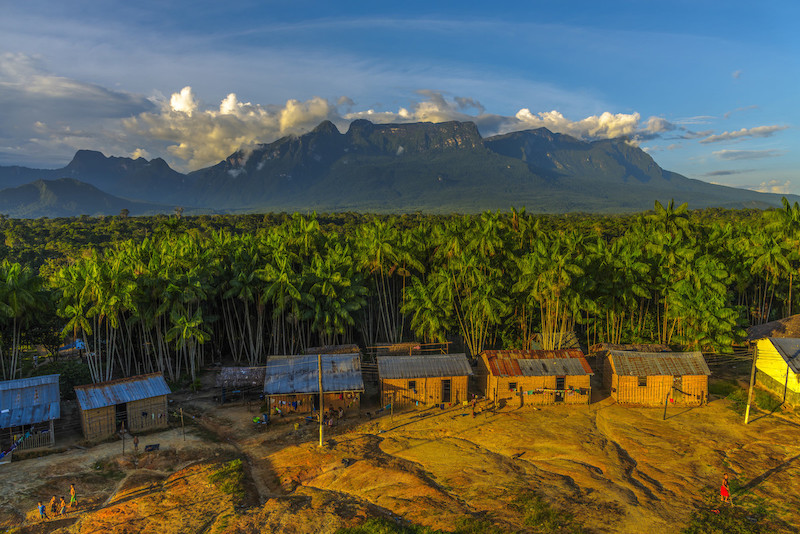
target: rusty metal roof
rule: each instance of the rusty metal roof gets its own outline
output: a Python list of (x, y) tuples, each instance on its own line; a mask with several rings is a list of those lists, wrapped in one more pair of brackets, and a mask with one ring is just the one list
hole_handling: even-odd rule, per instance
[[(319, 368), (317, 355), (292, 355), (290, 356), (270, 356), (267, 362), (264, 386), (264, 392), (268, 395), (281, 395), (311, 393), (319, 393)], [(324, 392), (364, 391), (359, 354), (322, 354), (322, 386)]]
[(381, 379), (393, 379), (439, 377), (464, 376), (472, 376), (473, 372), (465, 354), (432, 354), (428, 355), (398, 356), (381, 356), (377, 358), (378, 374)]
[(217, 387), (259, 387), (263, 385), (266, 373), (266, 367), (262, 366), (260, 367), (225, 367), (221, 368), (220, 373), (217, 375), (215, 383)]
[(151, 373), (153, 374), (142, 375), (93, 384), (74, 387), (81, 410), (89, 410), (170, 394), (171, 392), (161, 373)]
[(48, 375), (0, 382), (0, 429), (45, 422), (60, 417), (60, 407), (59, 374)]
[(703, 357), (701, 352), (665, 352), (655, 353), (620, 351), (609, 351), (608, 356), (611, 360), (616, 374), (622, 376), (675, 376), (698, 375), (711, 375), (710, 370)]
[(359, 353), (361, 348), (356, 344), (346, 344), (342, 345), (333, 345), (313, 347), (308, 347), (302, 352), (307, 355), (328, 354), (350, 354)]
[[(493, 376), (555, 376), (578, 375), (593, 375), (592, 370), (585, 358), (583, 352), (578, 349), (544, 350), (488, 350), (481, 354)], [(552, 362), (560, 362), (547, 365), (528, 363), (536, 360), (544, 360)], [(572, 359), (575, 363), (567, 363)], [(557, 372), (562, 370), (567, 372)]]
[(778, 352), (787, 364), (790, 369), (795, 373), (800, 373), (800, 339), (796, 338), (769, 338), (769, 340), (776, 348)]

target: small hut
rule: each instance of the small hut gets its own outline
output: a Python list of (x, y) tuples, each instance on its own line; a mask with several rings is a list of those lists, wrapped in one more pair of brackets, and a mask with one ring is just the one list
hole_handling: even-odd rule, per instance
[(700, 405), (706, 402), (708, 393), (708, 378), (710, 371), (701, 352), (668, 352), (654, 353), (611, 350), (604, 361), (603, 380), (605, 388), (609, 390), (611, 397), (621, 404), (648, 406), (662, 406), (668, 399), (674, 404), (687, 406)]
[(494, 401), (497, 406), (511, 405), (520, 407), (547, 404), (589, 404), (591, 397), (590, 379), (593, 373), (582, 352), (578, 349), (563, 349), (559, 350), (487, 350), (482, 353), (478, 362), (479, 368), (479, 385), (489, 399)]
[(214, 398), (223, 404), (235, 398), (243, 399), (250, 396), (260, 396), (263, 391), (263, 386), (266, 374), (266, 368), (262, 366), (260, 367), (222, 367), (216, 377), (215, 384), (217, 391)]
[(85, 438), (90, 441), (98, 441), (111, 436), (123, 428), (135, 432), (168, 427), (167, 395), (171, 392), (161, 373), (154, 373), (76, 387), (74, 387), (80, 410), (82, 427)]
[(755, 364), (756, 368), (756, 380), (758, 384), (777, 395), (785, 402), (795, 405), (800, 405), (800, 338), (789, 338), (776, 337), (760, 339), (756, 342)]
[(305, 355), (271, 356), (268, 360), (265, 373), (264, 393), (268, 400), (268, 407), (271, 414), (310, 413), (319, 408), (320, 386), (320, 362), (322, 371), (323, 408), (337, 410), (341, 407), (345, 411), (358, 410), (364, 387), (361, 371), (359, 354), (324, 354), (320, 355)]
[(589, 353), (588, 357), (596, 370), (600, 371), (601, 376), (603, 364), (607, 356), (610, 351), (641, 352), (652, 353), (667, 352), (671, 352), (671, 348), (667, 345), (663, 344), (624, 344), (602, 343), (598, 343), (589, 347)]
[(4, 456), (1, 451), (29, 449), (55, 446), (54, 420), (60, 418), (59, 374), (48, 375), (0, 382), (0, 455)]
[(393, 403), (397, 406), (413, 405), (418, 406), (458, 403), (468, 400), (468, 381), (473, 372), (465, 354), (430, 354), (428, 355), (400, 356), (382, 356), (377, 358), (378, 373), (383, 404)]

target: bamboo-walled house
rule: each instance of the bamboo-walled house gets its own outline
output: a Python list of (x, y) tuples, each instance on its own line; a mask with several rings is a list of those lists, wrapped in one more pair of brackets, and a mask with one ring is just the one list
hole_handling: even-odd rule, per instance
[(54, 420), (61, 418), (60, 405), (59, 374), (48, 375), (0, 382), (0, 451), (6, 451), (13, 447), (16, 450), (27, 450), (55, 446)]
[(500, 407), (508, 406), (519, 407), (548, 404), (589, 404), (591, 397), (591, 387), (590, 382), (593, 372), (580, 349), (562, 349), (560, 350), (488, 350), (481, 353), (478, 363), (478, 385), (488, 399)]
[(469, 377), (474, 374), (465, 354), (429, 354), (427, 355), (399, 356), (379, 356), (377, 362), (382, 402), (383, 406), (393, 402), (395, 406), (405, 406), (428, 407), (434, 405), (449, 405), (461, 403), (469, 399)]
[(602, 376), (603, 365), (607, 356), (610, 351), (641, 352), (649, 353), (670, 352), (672, 351), (668, 345), (662, 344), (625, 344), (603, 343), (598, 343), (589, 347), (589, 353), (587, 357), (593, 365), (594, 369)]
[(756, 383), (775, 394), (785, 402), (796, 406), (800, 404), (800, 338), (780, 338), (776, 337), (760, 339), (756, 342), (755, 353)]
[(321, 358), (322, 376), (323, 410), (342, 408), (345, 412), (358, 411), (364, 389), (359, 353), (346, 354), (297, 355), (270, 356), (267, 362), (263, 391), (268, 400), (268, 408), (271, 414), (311, 413), (319, 409), (320, 377), (319, 367)]
[(80, 410), (82, 427), (85, 438), (89, 441), (98, 441), (110, 437), (123, 428), (131, 432), (139, 432), (168, 427), (167, 395), (171, 392), (161, 373), (153, 373), (93, 384), (74, 387)]
[(654, 353), (612, 350), (608, 352), (604, 363), (603, 374), (603, 384), (613, 398), (620, 404), (647, 406), (660, 406), (668, 402), (675, 405), (690, 406), (702, 405), (707, 401), (709, 368), (700, 352), (666, 352)]

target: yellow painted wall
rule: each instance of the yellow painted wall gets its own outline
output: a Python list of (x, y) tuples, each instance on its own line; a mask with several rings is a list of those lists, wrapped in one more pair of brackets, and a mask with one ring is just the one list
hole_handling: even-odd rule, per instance
[(776, 348), (769, 339), (762, 339), (757, 341), (756, 367), (759, 373), (763, 373), (769, 376), (776, 382), (783, 386), (784, 385), (789, 392), (800, 393), (800, 375), (792, 372), (785, 361)]

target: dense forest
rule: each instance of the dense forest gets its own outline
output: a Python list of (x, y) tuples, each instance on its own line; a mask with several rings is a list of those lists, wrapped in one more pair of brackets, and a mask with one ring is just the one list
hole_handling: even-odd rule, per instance
[(629, 216), (570, 215), (542, 216), (515, 210), (471, 216), (312, 214), (249, 215), (126, 217), (18, 220), (0, 217), (0, 343), (3, 380), (22, 376), (25, 351), (39, 345), (52, 352), (66, 339), (86, 339), (91, 377), (96, 381), (160, 370), (171, 380), (196, 376), (200, 366), (216, 360), (251, 365), (263, 363), (270, 354), (294, 354), (308, 346), (355, 342), (365, 346), (404, 340), (453, 341), (473, 356), (488, 347), (530, 348), (536, 332), (544, 348), (558, 348), (564, 332), (575, 330), (587, 342), (654, 342), (725, 353), (743, 339), (745, 327), (791, 314), (798, 299), (794, 275), (800, 265), (800, 206), (784, 201), (783, 209), (765, 211), (687, 210), (686, 206), (656, 204), (653, 212)]

